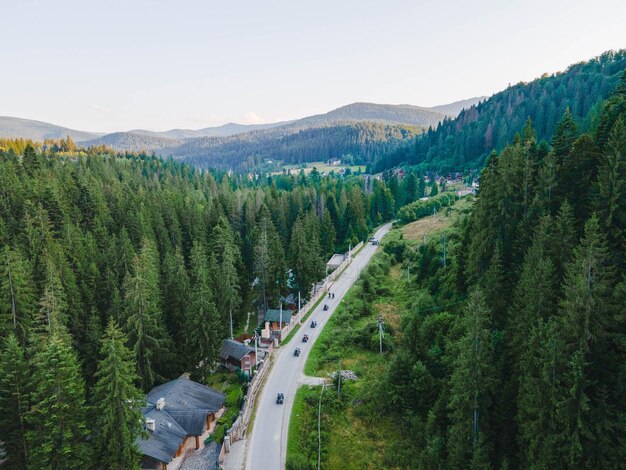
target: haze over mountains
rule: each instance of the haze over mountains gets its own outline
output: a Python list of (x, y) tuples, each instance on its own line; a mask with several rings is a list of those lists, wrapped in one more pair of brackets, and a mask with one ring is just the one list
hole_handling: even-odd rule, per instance
[(232, 123), (195, 130), (187, 129), (173, 129), (159, 132), (141, 129), (107, 134), (81, 131), (39, 121), (10, 117), (0, 117), (0, 137), (25, 138), (40, 141), (51, 138), (63, 138), (69, 135), (75, 141), (87, 146), (105, 144), (118, 150), (153, 151), (166, 148), (172, 150), (189, 139), (206, 138), (226, 138), (246, 133), (255, 132), (257, 138), (264, 132), (275, 129), (267, 135), (287, 135), (305, 129), (330, 126), (339, 122), (371, 121), (394, 125), (406, 125), (426, 128), (437, 125), (446, 116), (455, 117), (463, 109), (481, 101), (485, 97), (477, 97), (431, 108), (408, 105), (385, 105), (370, 103), (355, 103), (341, 107), (324, 114), (311, 116), (292, 121), (249, 125)]

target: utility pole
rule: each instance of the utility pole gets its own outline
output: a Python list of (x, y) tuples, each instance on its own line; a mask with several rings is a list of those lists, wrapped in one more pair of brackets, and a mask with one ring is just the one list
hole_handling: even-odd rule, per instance
[(410, 265), (407, 265), (407, 282), (410, 282)]
[(283, 325), (282, 327), (282, 300), (280, 303), (279, 324), (279, 328), (282, 332)]
[(377, 322), (379, 330), (379, 346), (380, 354), (382, 354), (382, 350), (383, 330), (383, 320), (382, 315), (378, 315), (377, 320)]
[(298, 292), (298, 313), (299, 323), (301, 323), (301, 318), (302, 318), (300, 314), (301, 308), (301, 295), (299, 290)]
[(258, 342), (258, 336), (259, 335), (255, 334), (255, 370), (259, 369), (258, 368), (258, 346), (257, 348)]

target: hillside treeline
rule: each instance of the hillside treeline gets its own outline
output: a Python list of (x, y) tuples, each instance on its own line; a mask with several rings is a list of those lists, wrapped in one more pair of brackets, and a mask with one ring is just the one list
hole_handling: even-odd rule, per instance
[(416, 138), (409, 144), (387, 154), (373, 163), (373, 171), (377, 172), (400, 164), (417, 165), (424, 170), (446, 171), (481, 168), (492, 150), (500, 151), (512, 142), (515, 135), (522, 131), (527, 119), (531, 118), (537, 141), (551, 140), (564, 111), (569, 108), (573, 118), (582, 130), (590, 129), (598, 119), (602, 103), (613, 91), (626, 67), (626, 50), (607, 52), (592, 60), (572, 65), (564, 72), (551, 75), (546, 75), (529, 83), (516, 84), (482, 102), (463, 111), (454, 119), (447, 119)]
[(416, 127), (372, 122), (348, 122), (316, 127), (300, 129), (295, 132), (288, 132), (289, 127), (258, 131), (222, 138), (202, 138), (194, 139), (177, 147), (161, 150), (164, 155), (180, 156), (187, 162), (203, 168), (221, 167), (251, 170), (269, 160), (280, 161), (286, 164), (325, 160), (351, 154), (355, 164), (367, 163), (398, 148), (404, 141), (417, 135), (422, 130)]

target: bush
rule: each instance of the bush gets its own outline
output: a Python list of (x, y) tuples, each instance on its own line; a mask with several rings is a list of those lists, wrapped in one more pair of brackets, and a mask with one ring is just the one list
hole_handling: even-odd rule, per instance
[(398, 217), (402, 223), (408, 223), (432, 214), (433, 212), (443, 207), (450, 206), (454, 204), (456, 196), (448, 193), (443, 193), (432, 197), (424, 201), (416, 201), (401, 208), (398, 212)]

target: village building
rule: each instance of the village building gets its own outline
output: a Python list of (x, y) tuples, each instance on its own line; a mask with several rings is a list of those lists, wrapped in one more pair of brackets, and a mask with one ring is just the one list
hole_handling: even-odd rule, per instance
[(471, 188), (464, 188), (457, 191), (457, 195), (460, 197), (464, 197), (475, 193), (475, 190)]
[(394, 177), (395, 175), (397, 179), (402, 180), (406, 175), (407, 174), (405, 170), (401, 168), (397, 168), (393, 170)]
[(221, 363), (229, 370), (235, 370), (238, 368), (247, 373), (250, 374), (252, 369), (256, 362), (255, 350), (247, 345), (235, 340), (227, 339), (222, 344), (219, 355)]
[(331, 273), (339, 267), (345, 261), (346, 257), (344, 254), (333, 254), (333, 255), (326, 265), (326, 270), (327, 274)]
[(282, 330), (285, 326), (291, 322), (293, 312), (290, 310), (268, 309), (265, 313), (264, 322), (269, 324), (270, 330)]
[(298, 296), (293, 294), (294, 293), (291, 293), (286, 296), (281, 296), (280, 299), (281, 303), (282, 303), (284, 308), (286, 308), (290, 310), (297, 310), (298, 308)]
[(178, 468), (182, 463), (187, 453), (199, 451), (204, 441), (214, 429), (216, 421), (224, 412), (225, 395), (217, 390), (185, 378), (180, 378), (155, 387), (149, 392), (146, 398), (147, 406), (142, 409), (146, 434), (137, 438), (137, 444), (142, 454), (141, 468), (167, 470), (170, 464), (170, 470)]

